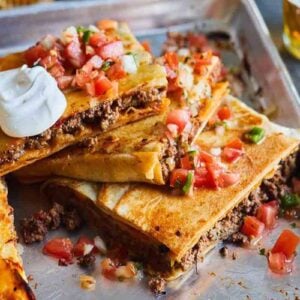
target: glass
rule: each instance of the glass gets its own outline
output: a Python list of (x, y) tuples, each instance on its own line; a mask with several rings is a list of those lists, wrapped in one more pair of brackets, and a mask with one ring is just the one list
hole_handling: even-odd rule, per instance
[(283, 41), (288, 51), (294, 56), (300, 60), (300, 0), (283, 0), (283, 22), (284, 26), (283, 33)]

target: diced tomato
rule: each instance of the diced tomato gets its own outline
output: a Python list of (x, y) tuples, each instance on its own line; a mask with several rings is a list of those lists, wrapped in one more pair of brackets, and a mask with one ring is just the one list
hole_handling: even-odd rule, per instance
[(300, 237), (297, 235), (292, 231), (288, 229), (284, 229), (286, 230), (283, 230), (271, 251), (273, 253), (283, 253), (288, 259), (292, 257), (294, 254), (298, 245), (300, 242)]
[(94, 241), (85, 236), (81, 236), (75, 245), (73, 249), (73, 254), (78, 257), (79, 256), (83, 256), (84, 254), (85, 245), (93, 245), (94, 247)]
[(223, 169), (216, 163), (208, 163), (206, 167), (208, 172), (207, 179), (207, 187), (210, 188), (218, 189), (220, 187), (219, 184), (219, 180), (221, 173), (222, 175)]
[(170, 186), (175, 187), (182, 187), (185, 183), (187, 178), (188, 172), (188, 170), (182, 169), (174, 169), (171, 174), (170, 181)]
[(266, 203), (266, 204), (274, 208), (274, 210), (275, 208), (278, 215), (279, 204), (278, 200), (273, 200)]
[(218, 186), (222, 188), (225, 188), (230, 186), (233, 185), (238, 182), (240, 178), (240, 174), (232, 172), (228, 172), (222, 172), (219, 177), (218, 180)]
[(166, 123), (167, 124), (174, 124), (178, 126), (179, 132), (180, 133), (181, 133), (190, 121), (190, 113), (188, 110), (184, 109), (177, 109), (170, 111), (167, 116)]
[(147, 52), (152, 53), (152, 51), (150, 41), (146, 40), (145, 40), (141, 42), (141, 44), (143, 47)]
[(203, 150), (201, 150), (199, 154), (200, 161), (211, 164), (212, 162), (213, 164), (216, 160), (215, 156), (214, 156), (211, 154)]
[(209, 65), (211, 63), (212, 53), (210, 52), (206, 53), (205, 52), (205, 57), (204, 54), (195, 54), (194, 57), (194, 72), (197, 74), (202, 74), (203, 66)]
[(58, 87), (62, 90), (66, 89), (66, 88), (70, 87), (71, 84), (74, 78), (74, 76), (62, 76), (57, 78)]
[(61, 64), (58, 63), (56, 64), (49, 69), (48, 72), (55, 78), (57, 78), (63, 76), (65, 72), (65, 70)]
[(106, 19), (102, 19), (104, 20), (101, 20), (97, 22), (97, 26), (98, 28), (103, 30), (116, 29), (118, 28), (118, 22), (114, 20)]
[(179, 61), (177, 53), (173, 52), (166, 52), (164, 56), (166, 63), (172, 70), (177, 70), (178, 68)]
[(116, 59), (120, 57), (120, 56), (124, 54), (124, 52), (123, 45), (121, 41), (116, 41), (104, 45), (96, 52), (104, 59), (109, 59), (107, 58)]
[(24, 56), (26, 63), (31, 67), (38, 59), (42, 59), (46, 57), (48, 54), (48, 50), (47, 50), (40, 44), (37, 45), (32, 47), (25, 51)]
[(102, 65), (103, 61), (100, 56), (96, 55), (94, 55), (86, 62), (82, 68), (83, 71), (87, 73), (89, 73), (94, 69), (99, 69)]
[(228, 106), (223, 106), (225, 107), (220, 108), (217, 114), (220, 120), (226, 120), (230, 119), (232, 115), (231, 116), (231, 111)]
[(205, 35), (203, 34), (197, 33), (199, 34), (192, 33), (188, 35), (188, 41), (190, 46), (192, 46), (196, 47), (200, 49), (205, 46), (207, 45), (207, 39)]
[(241, 232), (248, 236), (252, 236), (257, 237), (261, 236), (263, 232), (265, 227), (264, 223), (263, 223), (253, 216), (246, 216), (244, 219), (244, 223), (241, 229)]
[(85, 55), (82, 50), (79, 43), (75, 41), (73, 41), (66, 46), (65, 50), (65, 54), (68, 59), (69, 62), (76, 68), (80, 68), (85, 62)]
[(103, 33), (97, 32), (91, 35), (89, 39), (89, 44), (94, 47), (99, 48), (103, 46), (107, 43), (107, 38)]
[(210, 187), (208, 175), (208, 172), (206, 168), (197, 168), (195, 172), (195, 179), (194, 186), (198, 188), (205, 187)]
[(89, 74), (88, 74), (85, 72), (81, 70), (77, 70), (75, 77), (75, 81), (77, 85), (77, 86), (83, 88), (89, 81), (90, 83), (91, 78), (90, 78)]
[(45, 69), (49, 69), (50, 68), (56, 64), (59, 63), (58, 60), (57, 56), (49, 55), (47, 55), (47, 56), (40, 60), (39, 64), (45, 68)]
[(121, 62), (122, 61), (118, 61), (110, 67), (107, 72), (107, 75), (110, 80), (117, 80), (122, 78), (126, 76), (126, 73)]
[(116, 266), (113, 260), (109, 258), (106, 258), (102, 260), (101, 264), (102, 272), (103, 276), (104, 276), (108, 279), (113, 280), (117, 277), (115, 276)]
[(265, 224), (266, 228), (268, 228), (270, 229), (274, 227), (276, 222), (277, 213), (277, 209), (272, 206), (268, 204), (262, 204), (258, 209), (256, 217), (262, 222)]
[(92, 82), (89, 82), (85, 84), (85, 88), (87, 92), (90, 96), (95, 96), (96, 92), (95, 91), (95, 85), (94, 81), (90, 81)]
[(273, 253), (270, 252), (268, 255), (268, 264), (271, 271), (278, 274), (286, 274), (291, 272), (292, 270), (292, 263), (287, 261), (286, 257), (283, 252)]
[(241, 150), (233, 148), (225, 147), (223, 150), (222, 154), (222, 158), (226, 161), (230, 163), (233, 163), (237, 161), (243, 154), (244, 153), (243, 150)]
[(102, 75), (101, 75), (94, 81), (95, 87), (95, 95), (97, 96), (105, 94), (105, 93), (113, 87), (112, 83), (106, 76)]
[(229, 142), (226, 146), (226, 147), (231, 148), (237, 149), (239, 150), (243, 150), (243, 145), (244, 145), (242, 141), (238, 138), (236, 139), (235, 139)]
[(43, 253), (47, 255), (52, 256), (58, 259), (63, 259), (69, 262), (72, 260), (73, 256), (72, 252), (73, 248), (73, 246), (72, 241), (68, 238), (56, 238), (49, 241), (44, 245), (43, 249)]

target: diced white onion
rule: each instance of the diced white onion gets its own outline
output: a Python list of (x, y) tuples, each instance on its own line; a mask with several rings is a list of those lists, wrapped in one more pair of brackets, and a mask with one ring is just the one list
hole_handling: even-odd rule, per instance
[(74, 26), (70, 26), (63, 31), (61, 35), (61, 39), (64, 45), (68, 44), (74, 40), (77, 39), (78, 35), (77, 30)]
[(193, 71), (191, 67), (185, 64), (179, 63), (178, 76), (180, 86), (188, 90), (189, 90), (193, 87), (194, 81)]
[(46, 35), (41, 41), (42, 46), (46, 49), (49, 50), (53, 48), (55, 42), (55, 38), (51, 35)]
[(178, 53), (179, 56), (184, 56), (185, 57), (190, 55), (190, 50), (187, 48), (180, 48), (177, 53)]
[(221, 152), (221, 148), (219, 147), (215, 147), (217, 148), (212, 148), (210, 149), (210, 153), (215, 156), (220, 156)]
[(107, 248), (104, 242), (101, 238), (100, 236), (96, 236), (94, 239), (94, 243), (95, 247), (99, 250), (101, 254), (106, 254), (107, 250)]
[(223, 136), (225, 133), (225, 127), (223, 126), (216, 126), (215, 130), (217, 135), (219, 136)]
[(134, 58), (133, 55), (123, 55), (121, 59), (122, 61), (123, 67), (126, 73), (133, 74), (135, 74), (137, 71), (137, 66)]
[(88, 29), (93, 32), (100, 32), (100, 31), (97, 27), (93, 25), (89, 25)]
[(93, 250), (94, 246), (95, 245), (89, 244), (84, 244), (84, 249), (83, 254), (84, 256), (89, 254)]

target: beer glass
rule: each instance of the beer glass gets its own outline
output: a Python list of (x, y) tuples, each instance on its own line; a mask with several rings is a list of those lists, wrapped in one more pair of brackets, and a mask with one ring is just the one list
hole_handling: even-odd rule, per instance
[(283, 41), (285, 46), (290, 53), (297, 58), (300, 59), (300, 0), (283, 0)]

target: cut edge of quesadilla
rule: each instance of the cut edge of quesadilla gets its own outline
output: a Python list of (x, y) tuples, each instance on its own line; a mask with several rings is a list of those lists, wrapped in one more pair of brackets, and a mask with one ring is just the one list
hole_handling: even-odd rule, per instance
[[(147, 182), (162, 185), (167, 183), (171, 172), (179, 160), (180, 148), (193, 144), (193, 142), (204, 128), (208, 121), (220, 106), (224, 97), (228, 95), (228, 82), (215, 82), (221, 68), (220, 59), (213, 56), (211, 65), (205, 66), (204, 75), (194, 75), (194, 85), (187, 84), (188, 101), (191, 109), (197, 105), (197, 115), (191, 117), (191, 131), (183, 140), (183, 135), (176, 139), (167, 134), (168, 129), (165, 124), (168, 117), (168, 112), (132, 123), (96, 137), (85, 140), (82, 144), (69, 147), (61, 152), (15, 172), (20, 181), (29, 183), (43, 180), (48, 177), (55, 175), (100, 182)], [(170, 109), (171, 112), (181, 107), (180, 100), (171, 95)], [(192, 72), (190, 67), (180, 63), (179, 67), (188, 72)], [(172, 92), (183, 93), (181, 87)], [(179, 58), (184, 61), (184, 56)]]
[(7, 198), (7, 189), (4, 180), (1, 178), (0, 187), (0, 262), (0, 299), (14, 299), (18, 300), (35, 299), (35, 298), (27, 282), (27, 279), (22, 264), (22, 260), (17, 250), (17, 238), (13, 223), (13, 209), (8, 205)]
[[(87, 137), (96, 135), (143, 118), (161, 113), (165, 108), (166, 104), (165, 100), (167, 84), (165, 68), (153, 62), (153, 58), (141, 45), (135, 38), (125, 23), (118, 23), (117, 29), (108, 31), (107, 35), (114, 39), (121, 40), (126, 55), (134, 55), (137, 68), (135, 73), (129, 73), (123, 78), (113, 80), (118, 84), (118, 88), (109, 90), (104, 95), (92, 96), (82, 89), (77, 88), (68, 88), (63, 91), (67, 101), (67, 107), (64, 113), (56, 123), (41, 134), (32, 137), (16, 138), (10, 137), (0, 130), (0, 175), (4, 175), (23, 166), (54, 153)], [(20, 67), (26, 63), (24, 52), (9, 55), (0, 59), (0, 72)], [(81, 72), (78, 68), (74, 76)], [(41, 47), (40, 43), (33, 47)], [(77, 82), (76, 76), (73, 81)]]
[(147, 272), (152, 276), (160, 276), (168, 280), (172, 280), (184, 273), (213, 246), (220, 241), (228, 239), (240, 229), (245, 215), (254, 214), (259, 204), (264, 201), (273, 200), (272, 192), (266, 182), (271, 181), (278, 191), (290, 179), (298, 152), (299, 139), (289, 137), (282, 134), (273, 129), (270, 122), (265, 118), (234, 99), (230, 99), (229, 103), (237, 115), (237, 124), (221, 137), (209, 130), (202, 133), (196, 142), (201, 147), (221, 146), (228, 140), (238, 136), (252, 125), (259, 125), (268, 128), (269, 132), (263, 141), (258, 144), (249, 144), (245, 146), (245, 155), (237, 162), (230, 167), (231, 170), (239, 170), (241, 177), (240, 181), (234, 185), (220, 190), (215, 190), (204, 188), (195, 190), (192, 197), (171, 194), (168, 189), (142, 184), (94, 184), (87, 182), (63, 178), (57, 178), (51, 179), (44, 184), (43, 190), (53, 201), (72, 203), (92, 225), (97, 228), (111, 247), (115, 240), (127, 247), (132, 257), (142, 261), (145, 265)]

